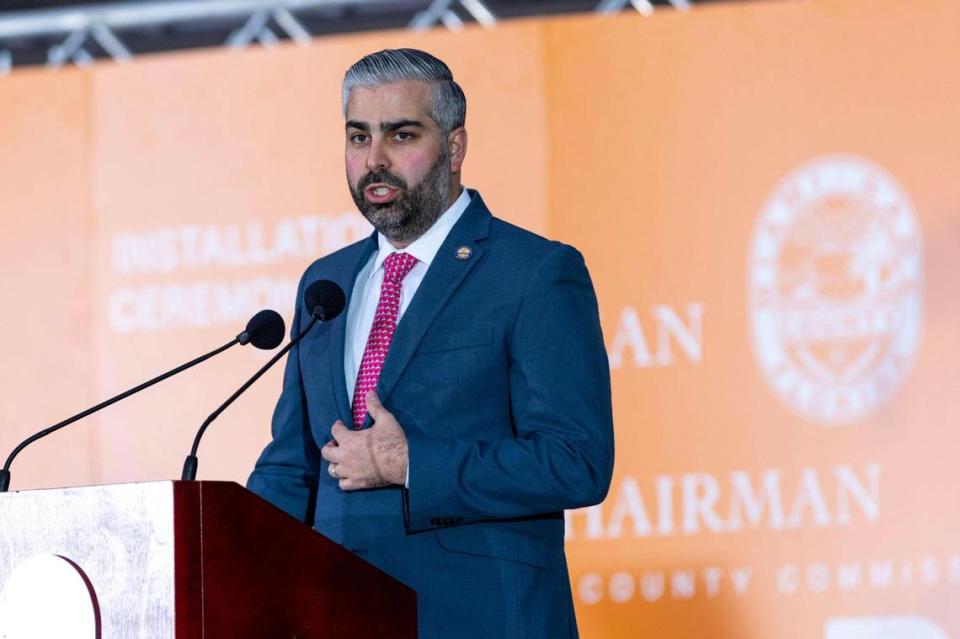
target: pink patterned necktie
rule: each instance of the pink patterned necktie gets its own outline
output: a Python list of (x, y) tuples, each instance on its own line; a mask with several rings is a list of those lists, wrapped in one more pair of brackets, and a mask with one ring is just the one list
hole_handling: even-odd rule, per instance
[(384, 277), (380, 295), (373, 322), (363, 354), (356, 381), (352, 405), (352, 415), (355, 429), (361, 429), (366, 417), (365, 395), (375, 388), (396, 329), (398, 319), (402, 281), (419, 260), (407, 253), (392, 253), (383, 263)]

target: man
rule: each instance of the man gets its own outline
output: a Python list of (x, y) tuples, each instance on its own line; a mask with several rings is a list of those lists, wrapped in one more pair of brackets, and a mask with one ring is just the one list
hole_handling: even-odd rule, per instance
[(563, 510), (600, 503), (610, 486), (613, 452), (609, 375), (593, 288), (580, 253), (568, 246), (543, 239), (491, 216), (478, 193), (461, 188), (461, 170), (467, 150), (464, 95), (445, 63), (422, 51), (403, 49), (369, 54), (347, 70), (343, 86), (347, 178), (355, 203), (377, 233), (313, 263), (302, 278), (293, 333), (301, 331), (309, 319), (299, 300), (305, 287), (319, 279), (335, 280), (347, 293), (348, 307), (336, 320), (318, 326), (290, 354), (272, 428), (272, 437), (247, 484), (253, 490), (409, 586), (418, 593), (419, 636), (423, 638), (556, 638), (577, 636), (563, 545)]

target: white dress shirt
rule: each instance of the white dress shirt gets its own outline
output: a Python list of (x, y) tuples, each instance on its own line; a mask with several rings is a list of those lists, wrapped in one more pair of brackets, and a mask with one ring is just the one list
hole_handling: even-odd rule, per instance
[(418, 262), (403, 280), (398, 317), (399, 322), (427, 272), (440, 247), (469, 204), (471, 199), (466, 189), (462, 189), (460, 195), (455, 201), (424, 234), (404, 249), (395, 248), (383, 234), (378, 233), (378, 250), (358, 273), (347, 309), (347, 318), (344, 353), (344, 371), (349, 400), (352, 404), (358, 371), (379, 300), (384, 274), (383, 263), (390, 254), (397, 252), (406, 252), (417, 258)]

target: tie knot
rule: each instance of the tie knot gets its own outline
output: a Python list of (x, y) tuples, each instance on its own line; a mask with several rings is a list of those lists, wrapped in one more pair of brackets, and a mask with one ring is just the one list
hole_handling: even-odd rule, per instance
[(419, 261), (413, 256), (403, 252), (393, 253), (387, 257), (383, 264), (384, 270), (384, 277), (386, 281), (390, 281), (396, 283), (400, 283), (417, 263)]

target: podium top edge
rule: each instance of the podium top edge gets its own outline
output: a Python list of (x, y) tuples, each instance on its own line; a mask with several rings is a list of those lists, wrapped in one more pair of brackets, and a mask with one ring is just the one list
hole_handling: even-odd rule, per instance
[(168, 486), (172, 489), (178, 486), (184, 486), (193, 484), (200, 485), (213, 485), (220, 486), (231, 485), (243, 488), (238, 482), (227, 480), (207, 480), (190, 482), (179, 480), (151, 480), (140, 482), (129, 482), (109, 484), (97, 484), (73, 486), (34, 488), (11, 490), (5, 493), (0, 493), (0, 499), (5, 495), (23, 493), (43, 493), (71, 491), (88, 491), (106, 489), (114, 490), (126, 487), (145, 489), (162, 486)]

